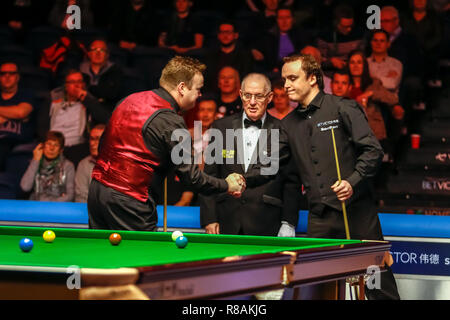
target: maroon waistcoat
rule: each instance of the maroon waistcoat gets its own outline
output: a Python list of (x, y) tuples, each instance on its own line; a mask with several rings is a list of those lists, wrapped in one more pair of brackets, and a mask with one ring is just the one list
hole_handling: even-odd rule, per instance
[(155, 170), (160, 164), (160, 159), (151, 152), (146, 146), (142, 132), (145, 124), (157, 112), (164, 109), (171, 109), (170, 103), (151, 91), (146, 91), (133, 94), (129, 96), (116, 107), (106, 128), (103, 134), (101, 148), (98, 156), (97, 161), (92, 173), (92, 178), (100, 182), (106, 186), (130, 196), (142, 202), (146, 202), (148, 198), (148, 188), (151, 183)]

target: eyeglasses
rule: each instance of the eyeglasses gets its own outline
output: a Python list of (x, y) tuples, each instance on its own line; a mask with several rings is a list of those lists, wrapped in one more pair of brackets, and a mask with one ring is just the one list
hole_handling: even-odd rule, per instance
[(348, 23), (351, 21), (343, 21), (343, 19), (341, 19), (338, 24), (341, 28), (350, 29), (354, 26), (354, 22), (352, 20), (351, 23)]
[(11, 75), (16, 75), (19, 73), (16, 71), (1, 71), (0, 74), (0, 76), (4, 76), (6, 75), (13, 76)]
[(44, 143), (44, 144), (49, 147), (56, 147), (56, 148), (60, 147), (60, 143), (56, 142), (52, 142), (49, 140)]
[(370, 41), (378, 43), (385, 43), (389, 41), (386, 39), (375, 39), (375, 38)]
[(382, 19), (380, 20), (382, 24), (383, 23), (392, 23), (398, 20), (398, 17), (395, 17), (391, 19)]
[(108, 50), (104, 48), (92, 48), (88, 51), (93, 52), (104, 52), (104, 53), (108, 52)]
[(264, 95), (265, 94), (252, 94), (243, 92), (242, 95), (242, 100), (247, 101), (249, 101), (254, 97), (256, 101), (261, 102), (263, 102), (267, 97), (270, 93), (270, 92)]

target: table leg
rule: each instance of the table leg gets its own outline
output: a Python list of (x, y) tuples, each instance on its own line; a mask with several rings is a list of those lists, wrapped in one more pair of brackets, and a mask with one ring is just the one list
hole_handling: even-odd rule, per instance
[(359, 300), (365, 300), (365, 284), (364, 277), (363, 275), (359, 277)]

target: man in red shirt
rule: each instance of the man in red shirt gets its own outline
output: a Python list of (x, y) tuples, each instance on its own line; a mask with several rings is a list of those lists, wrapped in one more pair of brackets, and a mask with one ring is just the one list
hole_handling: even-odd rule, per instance
[[(243, 177), (237, 174), (231, 174), (224, 181), (204, 174), (193, 161), (173, 162), (172, 150), (180, 145), (178, 140), (173, 141), (173, 131), (180, 129), (189, 134), (183, 119), (178, 113), (184, 112), (194, 107), (203, 85), (203, 72), (206, 67), (195, 59), (177, 56), (168, 62), (161, 73), (159, 89), (135, 93), (123, 99), (115, 109), (103, 135), (96, 164), (94, 168), (88, 198), (89, 227), (98, 229), (141, 230), (152, 231), (156, 230), (157, 216), (154, 191), (162, 182), (170, 170), (175, 169), (175, 173), (184, 184), (198, 192), (208, 194), (227, 191), (234, 196), (240, 196), (245, 184)], [(182, 153), (186, 152), (193, 159), (190, 148), (183, 148)]]

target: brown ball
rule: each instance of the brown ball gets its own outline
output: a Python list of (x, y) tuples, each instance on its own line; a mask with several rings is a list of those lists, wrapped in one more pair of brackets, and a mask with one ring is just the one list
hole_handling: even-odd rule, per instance
[(120, 235), (121, 234), (116, 233), (112, 233), (109, 238), (110, 243), (113, 245), (119, 245), (119, 243), (120, 243), (122, 239)]

